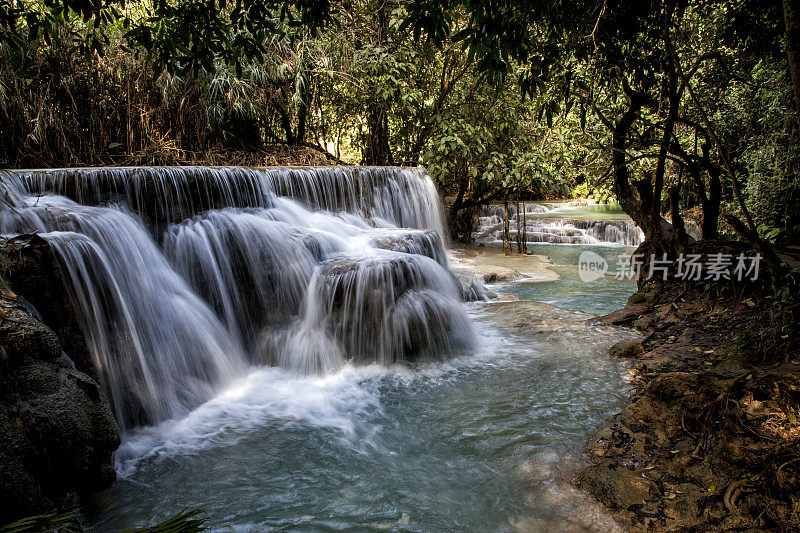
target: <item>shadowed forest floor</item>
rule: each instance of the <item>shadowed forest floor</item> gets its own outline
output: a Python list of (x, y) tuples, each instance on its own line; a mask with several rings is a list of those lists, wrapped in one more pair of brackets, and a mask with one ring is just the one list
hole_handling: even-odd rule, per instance
[(635, 326), (647, 335), (641, 345), (627, 343), (612, 349), (612, 355), (632, 357), (631, 375), (636, 389), (623, 411), (588, 441), (587, 450), (591, 464), (576, 478), (578, 483), (614, 511), (618, 523), (633, 531), (792, 530), (800, 523), (800, 374), (800, 356), (796, 353), (768, 354), (773, 362), (768, 365), (742, 346), (742, 335), (756, 327), (757, 307), (770, 304), (732, 295), (724, 297), (680, 284), (648, 287), (632, 296), (626, 308), (602, 318), (603, 323)]

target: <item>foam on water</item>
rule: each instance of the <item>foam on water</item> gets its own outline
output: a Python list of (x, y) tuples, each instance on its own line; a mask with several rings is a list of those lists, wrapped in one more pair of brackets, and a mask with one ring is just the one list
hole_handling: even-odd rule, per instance
[(215, 397), (200, 406), (184, 417), (161, 422), (157, 425), (136, 429), (116, 453), (115, 461), (118, 474), (124, 478), (134, 473), (141, 462), (194, 453), (214, 446), (232, 446), (255, 429), (277, 424), (284, 425), (298, 424), (336, 430), (343, 441), (361, 442), (365, 436), (360, 430), (359, 418), (368, 412), (373, 414), (381, 410), (377, 395), (361, 385), (364, 380), (385, 374), (386, 369), (377, 365), (359, 368), (348, 365), (335, 373), (324, 375), (301, 375), (275, 367), (255, 368), (248, 374), (232, 383)]
[(186, 416), (134, 431), (115, 457), (122, 479), (87, 511), (91, 530), (99, 531), (148, 524), (164, 518), (179, 504), (205, 509), (214, 526), (226, 530), (259, 531), (275, 529), (332, 530), (369, 530), (396, 525), (405, 514), (409, 529), (421, 531), (456, 530), (509, 531), (509, 523), (531, 516), (550, 519), (553, 512), (548, 499), (533, 491), (547, 490), (553, 479), (545, 476), (533, 484), (517, 475), (522, 461), (541, 452), (575, 458), (590, 428), (605, 418), (622, 398), (619, 363), (609, 359), (604, 350), (621, 335), (613, 328), (582, 326), (585, 315), (564, 313), (569, 334), (545, 331), (541, 336), (523, 334), (507, 324), (519, 322), (519, 310), (505, 304), (468, 304), (479, 338), (474, 354), (414, 365), (347, 365), (327, 375), (303, 375), (277, 368), (255, 369)]
[[(500, 368), (519, 363), (520, 359), (513, 355), (517, 337), (504, 335), (495, 328), (479, 324), (480, 337), (474, 353), (442, 361), (424, 363), (412, 366), (375, 364), (358, 366), (347, 363), (326, 374), (302, 374), (277, 367), (252, 368), (246, 375), (231, 382), (213, 397), (186, 415), (134, 430), (115, 454), (115, 464), (118, 474), (123, 478), (134, 474), (140, 465), (151, 461), (193, 453), (217, 446), (232, 446), (249, 434), (275, 425), (285, 427), (295, 425), (334, 431), (342, 445), (358, 450), (377, 445), (370, 437), (380, 431), (380, 424), (386, 422), (381, 401), (381, 387), (389, 386), (410, 391), (419, 386), (429, 387), (458, 379), (460, 374), (479, 368)], [(477, 318), (481, 315), (480, 309), (473, 306), (470, 313)]]
[[(125, 432), (114, 462), (121, 479), (85, 510), (89, 530), (104, 531), (152, 524), (185, 507), (206, 509), (213, 526), (235, 531), (387, 529), (508, 531), (517, 518), (549, 516), (551, 503), (529, 496), (530, 486), (515, 478), (521, 460), (540, 453), (576, 454), (590, 429), (609, 415), (621, 400), (620, 364), (607, 358), (606, 347), (626, 335), (612, 328), (586, 326), (584, 314), (564, 312), (543, 331), (532, 332), (527, 308), (483, 303), (463, 304), (464, 290), (446, 268), (442, 220), (434, 185), (424, 170), (357, 168), (317, 169), (161, 168), (1, 172), (0, 233), (39, 232), (47, 239), (60, 262), (97, 369)], [(612, 295), (606, 305), (617, 306), (624, 298)]]
[(0, 233), (41, 232), (60, 259), (96, 370), (109, 396), (123, 431), (183, 416), (252, 366), (272, 365), (302, 374), (334, 373), (348, 362), (387, 364), (456, 354), (470, 349), (476, 339), (462, 305), (462, 287), (446, 269), (441, 213), (431, 178), (421, 169), (349, 167), (303, 169), (189, 168), (113, 168), (2, 172)]

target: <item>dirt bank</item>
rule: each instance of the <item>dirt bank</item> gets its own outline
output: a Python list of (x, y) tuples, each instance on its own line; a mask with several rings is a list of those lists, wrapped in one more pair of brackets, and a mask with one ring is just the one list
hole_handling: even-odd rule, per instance
[(710, 286), (699, 283), (672, 282), (646, 286), (632, 296), (626, 308), (600, 319), (603, 323), (636, 326), (645, 336), (643, 343), (622, 343), (612, 348), (611, 354), (631, 358), (634, 393), (625, 408), (589, 440), (587, 448), (590, 463), (574, 481), (608, 507), (619, 523), (632, 531), (792, 531), (800, 526), (800, 358), (789, 337), (797, 332), (795, 323), (791, 335), (781, 335), (786, 351), (778, 353), (750, 337), (769, 325), (759, 323), (783, 303), (760, 295), (766, 292), (737, 287), (732, 283)]
[[(337, 163), (320, 150), (306, 146), (292, 146), (284, 144), (273, 144), (251, 149), (238, 149), (210, 150), (202, 152), (193, 152), (179, 149), (166, 144), (142, 152), (115, 155), (110, 153), (98, 154), (99, 160), (80, 161), (40, 160), (36, 168), (84, 167), (101, 165), (110, 166), (270, 166), (319, 166)], [(13, 165), (8, 168), (21, 168)]]

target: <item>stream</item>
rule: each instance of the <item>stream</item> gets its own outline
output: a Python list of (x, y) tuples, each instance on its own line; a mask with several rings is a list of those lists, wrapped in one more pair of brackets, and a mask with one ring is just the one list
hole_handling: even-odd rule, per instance
[[(466, 531), (613, 530), (615, 526), (599, 507), (567, 485), (588, 436), (625, 401), (624, 364), (608, 357), (608, 347), (633, 333), (588, 322), (594, 315), (621, 308), (636, 286), (610, 274), (592, 283), (579, 282), (576, 264), (581, 251), (592, 250), (609, 260), (633, 249), (641, 232), (617, 212), (589, 208), (589, 216), (558, 206), (529, 204), (529, 249), (539, 255), (507, 257), (488, 251), (496, 242), (496, 205), (480, 219), (483, 264), (513, 262), (520, 276), (488, 287), (504, 297), (474, 302), (476, 280), (466, 284), (448, 271), (456, 258), (443, 247), (444, 226), (434, 182), (424, 170), (383, 167), (256, 168), (228, 167), (131, 167), (2, 172), (0, 234), (39, 232), (58, 258), (93, 364), (121, 430), (122, 444), (113, 457), (118, 480), (81, 509), (87, 530), (105, 532), (157, 524), (184, 509), (200, 509), (214, 531)], [(527, 276), (528, 267), (548, 275)]]
[[(508, 321), (519, 312), (517, 303), (466, 303), (480, 340), (474, 354), (444, 362), (405, 366), (349, 366), (328, 377), (301, 377), (276, 369), (259, 369), (184, 419), (139, 432), (117, 453), (117, 467), (124, 477), (97, 498), (89, 517), (96, 532), (156, 522), (185, 507), (203, 509), (214, 528), (223, 531), (507, 531), (543, 528), (562, 530), (574, 524), (575, 516), (601, 512), (574, 495), (562, 482), (580, 460), (581, 449), (588, 435), (623, 404), (627, 388), (621, 377), (623, 365), (607, 357), (607, 347), (629, 334), (610, 327), (579, 327), (568, 335), (533, 335)], [(515, 295), (524, 301), (538, 301), (600, 315), (622, 307), (636, 284), (609, 276), (588, 285), (578, 280), (577, 255), (588, 249), (611, 260), (631, 247), (542, 244), (529, 246), (532, 252), (550, 257), (558, 281), (519, 281), (491, 285), (492, 290)], [(582, 325), (583, 315), (566, 318)]]

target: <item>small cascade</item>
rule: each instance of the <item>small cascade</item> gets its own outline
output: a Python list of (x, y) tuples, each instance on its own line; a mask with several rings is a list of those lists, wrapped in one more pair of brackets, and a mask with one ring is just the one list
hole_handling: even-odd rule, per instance
[[(619, 219), (602, 220), (583, 218), (570, 218), (570, 209), (565, 209), (557, 204), (525, 204), (525, 236), (529, 243), (582, 244), (616, 244), (628, 246), (638, 246), (644, 240), (644, 233), (630, 220)], [(505, 211), (502, 205), (485, 206), (480, 212), (476, 230), (473, 234), (474, 241), (482, 243), (502, 243)], [(516, 206), (509, 204), (509, 231), (512, 241), (516, 239), (518, 222)]]
[(358, 361), (365, 362), (376, 359), (383, 364), (390, 364), (394, 361), (408, 359), (411, 354), (422, 351), (429, 356), (435, 353), (457, 352), (473, 342), (470, 323), (460, 310), (461, 288), (458, 282), (434, 260), (424, 256), (386, 251), (378, 253), (341, 254), (333, 257), (323, 263), (314, 288), (317, 293), (316, 301), (325, 304), (324, 322), (333, 336), (341, 341), (345, 351)]
[(260, 169), (189, 167), (0, 172), (5, 207), (0, 208), (0, 230), (3, 234), (37, 232), (47, 239), (60, 260), (90, 352), (123, 429), (182, 416), (252, 366), (273, 365), (299, 373), (324, 373), (336, 370), (346, 362), (387, 364), (450, 355), (470, 348), (476, 339), (462, 304), (462, 288), (449, 271), (441, 236), (443, 225), (433, 183), (423, 170), (361, 167), (305, 169)]
[[(551, 203), (524, 203), (524, 213), (527, 215), (539, 215), (549, 213), (560, 208), (559, 204)], [(479, 212), (479, 218), (484, 219), (484, 218), (498, 220), (502, 223), (505, 213), (505, 209), (503, 205), (493, 204), (482, 206)], [(517, 216), (517, 206), (514, 204), (508, 204), (509, 217), (513, 219)]]

